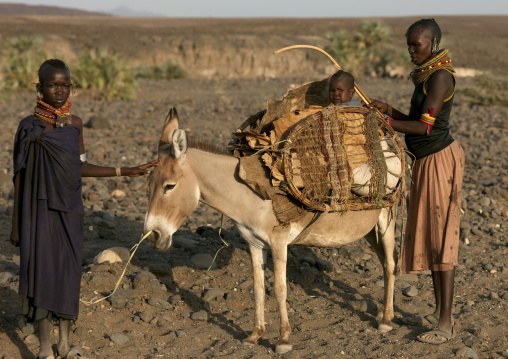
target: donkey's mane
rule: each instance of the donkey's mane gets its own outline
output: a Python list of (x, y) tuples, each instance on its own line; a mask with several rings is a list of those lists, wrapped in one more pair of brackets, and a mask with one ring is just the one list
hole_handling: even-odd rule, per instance
[(201, 139), (189, 139), (189, 147), (192, 148), (205, 151), (211, 153), (226, 156), (232, 156), (231, 152), (228, 151), (226, 147), (221, 147), (217, 145)]

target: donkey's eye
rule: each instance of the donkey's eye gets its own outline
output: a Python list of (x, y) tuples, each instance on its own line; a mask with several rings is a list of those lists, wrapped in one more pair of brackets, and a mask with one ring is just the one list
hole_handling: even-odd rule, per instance
[(166, 184), (164, 188), (164, 195), (167, 192), (172, 190), (173, 188), (174, 190), (175, 184)]

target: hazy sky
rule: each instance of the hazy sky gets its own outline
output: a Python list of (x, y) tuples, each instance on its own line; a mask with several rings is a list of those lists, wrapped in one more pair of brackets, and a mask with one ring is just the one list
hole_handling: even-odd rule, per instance
[(35, 5), (50, 5), (75, 8), (92, 11), (106, 11), (121, 6), (126, 6), (132, 10), (149, 12), (172, 17), (375, 17), (398, 16), (427, 16), (450, 15), (508, 15), (508, 0), (481, 0), (477, 1), (457, 0), (432, 1), (390, 0), (362, 0), (358, 1), (330, 0), (310, 0), (306, 1), (290, 0), (149, 0), (59, 0), (25, 0), (21, 1), (9, 0), (0, 0), (0, 3), (21, 3)]

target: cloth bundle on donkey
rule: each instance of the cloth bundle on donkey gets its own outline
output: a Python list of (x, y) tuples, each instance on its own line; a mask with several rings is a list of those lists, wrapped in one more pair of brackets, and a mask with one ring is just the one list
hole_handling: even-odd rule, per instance
[(268, 100), (267, 109), (252, 116), (234, 132), (234, 138), (228, 147), (240, 160), (240, 177), (254, 190), (264, 198), (274, 200), (274, 210), (281, 222), (288, 222), (303, 214), (305, 210), (330, 211), (340, 211), (369, 209), (390, 206), (400, 195), (402, 189), (401, 170), (404, 158), (402, 145), (395, 134), (378, 113), (363, 107), (351, 106), (328, 106), (328, 78), (305, 84), (288, 91), (281, 100)]
[(273, 201), (274, 212), (281, 223), (288, 223), (309, 210), (320, 211), (341, 211), (371, 209), (391, 206), (399, 197), (403, 188), (404, 153), (402, 144), (393, 130), (387, 124), (380, 113), (363, 107), (330, 105), (328, 90), (329, 77), (319, 81), (312, 82), (290, 89), (281, 100), (268, 100), (266, 109), (250, 117), (234, 133), (228, 148), (240, 159), (239, 176), (262, 197)]

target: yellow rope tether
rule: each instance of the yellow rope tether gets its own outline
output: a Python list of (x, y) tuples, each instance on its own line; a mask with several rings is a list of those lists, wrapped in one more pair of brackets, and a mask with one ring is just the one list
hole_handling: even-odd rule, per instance
[[(124, 276), (128, 266), (135, 253), (142, 241), (146, 239), (152, 231), (151, 229), (149, 232), (142, 236), (139, 242), (132, 247), (130, 251), (132, 252), (127, 263), (126, 264), (118, 280), (112, 293), (107, 296), (100, 298), (94, 298), (90, 301), (87, 301), (80, 299), (80, 301), (87, 305), (92, 305), (100, 302), (114, 295), (120, 284), (120, 283)], [(219, 231), (219, 237), (224, 244), (216, 253), (213, 259), (212, 263), (208, 269), (207, 272), (210, 270), (214, 263), (219, 252), (224, 248), (229, 246), (227, 242), (224, 241), (221, 234), (222, 227), (224, 215), (222, 215), (221, 220), (221, 225)]]
[(128, 261), (125, 266), (119, 279), (118, 280), (112, 293), (107, 296), (97, 299), (95, 298), (90, 301), (85, 301), (80, 299), (80, 301), (88, 305), (90, 305), (98, 303), (110, 297), (115, 293), (119, 286), (122, 279), (125, 274), (127, 267), (130, 263), (130, 262), (139, 246), (142, 242), (145, 239), (151, 234), (152, 230), (151, 230), (143, 236), (142, 237), (140, 241), (132, 247), (130, 251), (132, 252)]
[(221, 218), (221, 222), (219, 230), (219, 237), (222, 241), (224, 244), (216, 253), (211, 264), (207, 270), (208, 273), (209, 271), (215, 262), (217, 256), (221, 249), (222, 250), (224, 248), (229, 246), (227, 242), (225, 242), (221, 235), (221, 233), (223, 222), (224, 214), (222, 214)]

